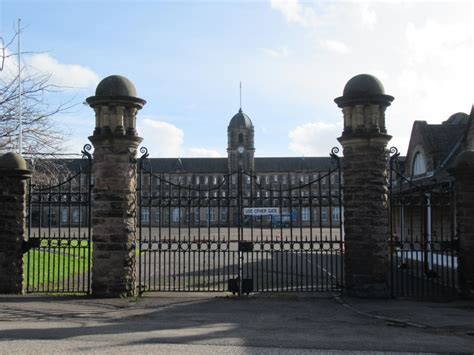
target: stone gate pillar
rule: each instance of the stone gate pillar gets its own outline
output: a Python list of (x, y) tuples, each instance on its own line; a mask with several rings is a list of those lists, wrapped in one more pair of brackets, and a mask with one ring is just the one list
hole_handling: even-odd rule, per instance
[(135, 294), (135, 254), (137, 201), (136, 200), (136, 187), (137, 183), (136, 166), (137, 148), (142, 139), (137, 135), (136, 126), (136, 112), (143, 107), (145, 101), (137, 97), (136, 90), (132, 83), (127, 79), (121, 76), (113, 75), (102, 80), (97, 87), (95, 96), (87, 98), (87, 102), (95, 111), (96, 125), (93, 135), (88, 137), (94, 146), (94, 160), (92, 174), (94, 181), (92, 214), (93, 236), (93, 251), (92, 294), (98, 296), (129, 296)]
[(456, 159), (453, 166), (449, 171), (455, 177), (456, 219), (457, 238), (459, 238), (458, 267), (458, 277), (460, 290), (463, 296), (474, 299), (474, 201), (474, 150), (464, 150)]
[(0, 209), (1, 213), (0, 222), (0, 294), (21, 294), (23, 291), (23, 251), (26, 244), (24, 237), (26, 214), (25, 210), (26, 204), (26, 179), (31, 176), (31, 171), (26, 169), (26, 162), (20, 155), (13, 153), (6, 153), (0, 157)]
[(386, 148), (391, 136), (387, 135), (385, 123), (385, 108), (390, 105), (394, 98), (385, 94), (382, 83), (374, 76), (363, 74), (351, 78), (344, 87), (343, 96), (335, 99), (336, 104), (342, 109), (344, 120), (344, 131), (338, 139), (343, 148), (344, 200), (345, 268), (345, 290), (348, 295), (360, 297), (389, 297), (389, 263), (388, 250), (389, 228), (388, 203), (388, 178), (387, 171), (388, 153)]

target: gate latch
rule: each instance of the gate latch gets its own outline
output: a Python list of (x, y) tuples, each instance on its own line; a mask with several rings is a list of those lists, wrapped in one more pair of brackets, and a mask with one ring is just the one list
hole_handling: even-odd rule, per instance
[(238, 251), (241, 252), (252, 252), (253, 250), (253, 242), (247, 241), (240, 241), (238, 247)]

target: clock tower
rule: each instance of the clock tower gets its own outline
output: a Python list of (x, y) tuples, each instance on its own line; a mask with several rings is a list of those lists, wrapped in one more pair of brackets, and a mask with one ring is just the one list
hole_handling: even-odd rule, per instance
[(239, 108), (239, 112), (232, 117), (228, 127), (228, 146), (227, 150), (228, 154), (228, 164), (229, 172), (234, 172), (238, 170), (240, 166), (244, 172), (254, 171), (254, 155), (255, 151), (254, 142), (254, 127), (249, 117)]

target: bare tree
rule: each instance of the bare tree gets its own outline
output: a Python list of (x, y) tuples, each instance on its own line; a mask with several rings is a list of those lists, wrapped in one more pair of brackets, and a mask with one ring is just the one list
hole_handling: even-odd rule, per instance
[[(25, 155), (35, 156), (54, 155), (62, 148), (64, 134), (58, 126), (54, 124), (53, 116), (65, 112), (74, 106), (73, 99), (59, 102), (52, 102), (54, 95), (58, 97), (66, 88), (51, 84), (51, 75), (37, 70), (30, 70), (25, 66), (21, 66), (21, 76), (14, 67), (18, 64), (15, 60), (18, 56), (18, 52), (14, 52), (10, 50), (19, 34), (18, 30), (8, 42), (0, 38), (0, 82), (0, 153), (16, 150), (18, 146), (20, 128), (19, 109), (20, 82), (19, 77), (21, 77), (21, 97), (22, 105), (21, 114), (23, 138), (23, 151)], [(21, 52), (27, 54), (32, 52)]]

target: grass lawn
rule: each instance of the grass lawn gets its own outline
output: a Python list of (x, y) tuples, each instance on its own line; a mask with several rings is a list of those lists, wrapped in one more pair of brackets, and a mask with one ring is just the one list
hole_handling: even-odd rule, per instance
[(56, 246), (50, 248), (42, 246), (40, 249), (32, 249), (23, 256), (24, 269), (24, 280), (26, 288), (29, 292), (47, 291), (48, 292), (59, 292), (68, 290), (75, 291), (80, 291), (82, 286), (78, 276), (82, 275), (86, 275), (91, 268), (89, 249), (87, 246)]

